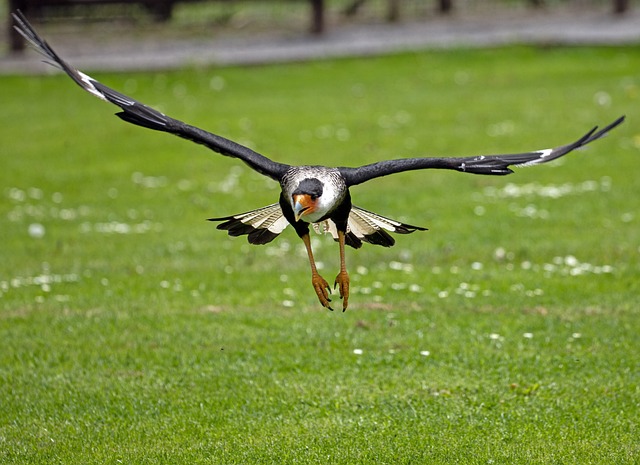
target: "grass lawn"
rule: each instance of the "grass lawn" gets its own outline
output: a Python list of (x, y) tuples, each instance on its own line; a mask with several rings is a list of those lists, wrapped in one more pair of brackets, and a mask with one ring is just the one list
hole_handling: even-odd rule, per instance
[[(430, 52), (374, 58), (247, 68), (195, 69), (155, 74), (95, 74), (96, 78), (178, 118), (236, 140), (278, 160), (298, 164), (358, 165), (393, 157), (490, 154), (545, 148), (574, 140), (596, 124), (604, 125), (624, 113), (628, 121), (606, 138), (550, 166), (522, 169), (510, 177), (482, 177), (450, 172), (414, 172), (383, 178), (352, 189), (354, 204), (431, 230), (399, 237), (394, 249), (366, 246), (346, 254), (353, 284), (348, 312), (326, 312), (315, 299), (303, 246), (290, 228), (269, 246), (250, 247), (244, 239), (231, 239), (204, 219), (257, 208), (277, 200), (278, 187), (239, 163), (182, 140), (125, 124), (110, 114), (117, 110), (81, 91), (66, 77), (0, 77), (0, 400), (0, 464), (85, 463), (105, 464), (196, 463), (246, 464), (317, 463), (428, 464), (475, 463), (611, 464), (637, 461), (640, 364), (639, 308), (640, 280), (640, 75), (639, 48), (511, 48)], [(338, 270), (338, 248), (329, 237), (313, 239), (324, 277), (331, 281)]]

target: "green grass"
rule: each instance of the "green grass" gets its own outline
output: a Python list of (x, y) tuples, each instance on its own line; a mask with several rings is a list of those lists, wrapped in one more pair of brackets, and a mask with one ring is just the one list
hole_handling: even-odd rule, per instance
[[(357, 165), (391, 157), (496, 153), (544, 148), (573, 140), (592, 127), (626, 113), (628, 121), (608, 137), (554, 165), (521, 170), (507, 178), (480, 177), (451, 172), (415, 172), (380, 179), (351, 190), (357, 205), (431, 230), (400, 237), (394, 249), (366, 246), (347, 255), (353, 288), (350, 310), (330, 313), (320, 307), (311, 288), (305, 253), (291, 229), (270, 245), (258, 248), (228, 237), (203, 219), (252, 209), (276, 201), (278, 188), (237, 162), (178, 139), (124, 124), (110, 114), (116, 110), (82, 92), (65, 77), (0, 77), (2, 151), (0, 157), (0, 463), (431, 463), (564, 463), (587, 464), (633, 463), (638, 457), (640, 240), (639, 48), (506, 48), (492, 50), (429, 52), (376, 58), (250, 68), (194, 69), (160, 74), (96, 75), (100, 80), (176, 117), (247, 144), (281, 162)], [(317, 236), (316, 254), (329, 281), (337, 272), (338, 250), (329, 238)]]

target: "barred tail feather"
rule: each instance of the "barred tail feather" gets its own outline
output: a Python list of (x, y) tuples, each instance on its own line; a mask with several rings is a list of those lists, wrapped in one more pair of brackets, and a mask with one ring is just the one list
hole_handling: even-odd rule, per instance
[[(356, 249), (361, 247), (363, 242), (386, 247), (392, 247), (395, 243), (395, 239), (388, 233), (408, 234), (418, 230), (423, 231), (428, 229), (421, 227), (407, 224), (391, 219), (379, 215), (356, 206), (352, 206), (347, 225), (346, 244)], [(331, 234), (335, 241), (338, 239), (337, 229), (332, 220), (327, 220), (319, 224), (314, 224), (315, 230), (320, 233), (326, 233)]]
[(259, 209), (226, 217), (212, 218), (207, 219), (210, 221), (223, 221), (217, 227), (217, 229), (226, 230), (230, 236), (238, 236), (247, 235), (247, 239), (249, 243), (259, 245), (267, 244), (276, 238), (289, 224), (283, 214), (279, 204), (276, 203)]

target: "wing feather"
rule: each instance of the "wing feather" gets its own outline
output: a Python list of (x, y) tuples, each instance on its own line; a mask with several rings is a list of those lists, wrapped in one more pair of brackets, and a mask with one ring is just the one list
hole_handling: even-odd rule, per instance
[(514, 172), (508, 167), (529, 166), (545, 163), (559, 158), (602, 137), (624, 121), (624, 115), (600, 130), (596, 127), (574, 142), (554, 148), (515, 154), (493, 155), (487, 155), (471, 157), (445, 158), (408, 158), (383, 161), (355, 168), (343, 167), (338, 169), (346, 180), (347, 186), (351, 186), (363, 183), (371, 179), (405, 171), (427, 169), (446, 169), (475, 174), (492, 175), (506, 175)]
[(33, 28), (22, 13), (19, 11), (12, 14), (15, 21), (15, 28), (39, 53), (45, 57), (45, 62), (63, 71), (81, 87), (88, 92), (97, 97), (121, 108), (122, 112), (116, 114), (124, 121), (147, 128), (170, 133), (203, 145), (220, 154), (240, 159), (256, 171), (275, 180), (279, 181), (290, 165), (275, 162), (260, 154), (246, 147), (220, 136), (213, 134), (170, 117), (127, 96), (106, 86), (98, 81), (71, 66), (56, 53), (53, 49)]

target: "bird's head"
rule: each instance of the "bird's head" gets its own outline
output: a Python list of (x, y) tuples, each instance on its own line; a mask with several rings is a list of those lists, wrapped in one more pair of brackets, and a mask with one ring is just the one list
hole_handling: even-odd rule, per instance
[(299, 183), (297, 188), (293, 191), (291, 200), (296, 222), (315, 212), (318, 207), (318, 202), (323, 192), (323, 185), (321, 181), (315, 178), (306, 178)]

